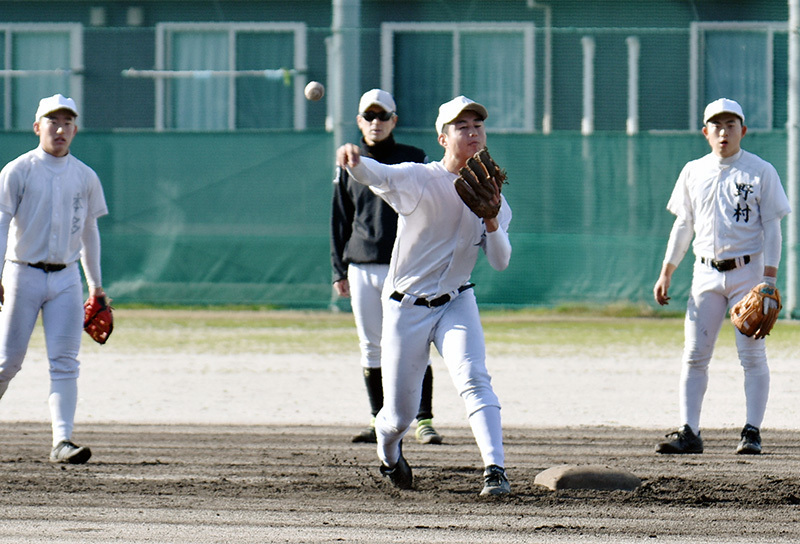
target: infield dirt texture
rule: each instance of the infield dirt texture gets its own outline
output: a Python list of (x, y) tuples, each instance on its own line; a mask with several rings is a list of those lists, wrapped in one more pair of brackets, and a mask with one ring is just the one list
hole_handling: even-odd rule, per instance
[[(47, 371), (40, 328), (36, 330), (26, 364), (0, 403), (0, 543), (261, 543), (417, 543), (618, 542), (800, 542), (800, 367), (797, 363), (800, 325), (780, 321), (768, 342), (773, 388), (763, 432), (765, 454), (748, 457), (734, 455), (744, 411), (741, 375), (727, 325), (713, 362), (703, 421), (704, 455), (658, 456), (652, 449), (665, 433), (677, 427), (677, 383), (682, 336), (680, 319), (543, 320), (496, 316), (486, 318), (490, 370), (503, 405), (507, 465), (514, 495), (500, 500), (480, 499), (480, 458), (443, 362), (434, 356), (436, 426), (446, 439), (442, 446), (420, 446), (408, 434), (403, 450), (415, 472), (416, 491), (396, 491), (379, 478), (374, 445), (350, 444), (349, 437), (366, 423), (367, 410), (351, 319), (348, 315), (126, 311), (117, 312), (117, 326), (108, 344), (96, 347), (85, 337), (75, 440), (92, 448), (95, 456), (85, 466), (59, 466), (48, 463)], [(537, 473), (561, 464), (606, 465), (630, 471), (644, 481), (636, 491), (549, 490), (533, 483)], [(607, 341), (591, 339), (593, 329)]]

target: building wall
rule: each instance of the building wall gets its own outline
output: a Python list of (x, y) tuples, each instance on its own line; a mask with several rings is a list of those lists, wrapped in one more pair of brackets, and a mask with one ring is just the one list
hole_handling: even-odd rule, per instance
[[(548, 5), (552, 16), (553, 129), (560, 130), (580, 129), (582, 106), (581, 78), (582, 66), (581, 38), (589, 35), (596, 40), (595, 101), (599, 112), (595, 125), (598, 130), (625, 130), (627, 83), (626, 37), (637, 36), (641, 39), (641, 74), (640, 123), (648, 129), (665, 130), (688, 128), (689, 72), (689, 24), (700, 21), (785, 21), (789, 14), (785, 0), (738, 1), (634, 0), (565, 0), (556, 2), (506, 1), (417, 1), (363, 0), (361, 4), (361, 86), (365, 89), (380, 86), (380, 23), (388, 21), (406, 22), (487, 21), (530, 21), (536, 25), (536, 127), (541, 127), (544, 108), (545, 32), (545, 9)], [(76, 22), (84, 25), (84, 97), (87, 107), (82, 123), (89, 128), (101, 130), (120, 129), (146, 129), (154, 127), (155, 90), (153, 80), (124, 78), (121, 72), (127, 68), (150, 69), (155, 68), (155, 24), (166, 22), (304, 21), (308, 26), (309, 74), (312, 79), (327, 81), (326, 40), (331, 35), (332, 2), (323, 0), (259, 1), (196, 1), (89, 2), (90, 1), (0, 1), (0, 23), (47, 22)], [(785, 122), (785, 35), (777, 35), (774, 90), (775, 110), (773, 126), (782, 127)], [(323, 103), (308, 105), (308, 127), (324, 127), (327, 112)]]

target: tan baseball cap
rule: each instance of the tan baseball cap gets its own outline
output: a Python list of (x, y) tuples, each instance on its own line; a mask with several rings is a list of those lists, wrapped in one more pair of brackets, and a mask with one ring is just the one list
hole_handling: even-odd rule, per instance
[(744, 125), (745, 117), (739, 103), (733, 100), (726, 98), (720, 98), (707, 105), (704, 112), (703, 121), (704, 125), (713, 117), (722, 113), (731, 113), (739, 116)]
[(396, 104), (391, 94), (386, 91), (375, 88), (377, 89), (372, 89), (363, 94), (359, 102), (359, 113), (363, 113), (370, 107), (374, 105), (378, 106), (387, 112), (392, 113), (396, 112)]
[(488, 116), (488, 112), (484, 106), (462, 95), (442, 104), (439, 108), (439, 112), (435, 124), (437, 134), (441, 134), (445, 125), (451, 122), (460, 115), (463, 111), (468, 110), (475, 111), (485, 120)]
[(36, 121), (49, 114), (59, 110), (69, 110), (77, 117), (78, 113), (75, 101), (71, 98), (67, 98), (60, 94), (54, 94), (56, 95), (41, 99), (35, 115), (35, 121)]

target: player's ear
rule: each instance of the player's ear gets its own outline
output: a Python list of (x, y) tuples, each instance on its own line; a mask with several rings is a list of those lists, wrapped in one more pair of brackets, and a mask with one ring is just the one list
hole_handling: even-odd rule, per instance
[(437, 138), (439, 143), (442, 147), (447, 148), (446, 144), (447, 140), (446, 136), (444, 133), (440, 133)]
[(741, 131), (741, 136), (744, 137), (747, 131), (747, 126), (746, 126), (742, 124)]

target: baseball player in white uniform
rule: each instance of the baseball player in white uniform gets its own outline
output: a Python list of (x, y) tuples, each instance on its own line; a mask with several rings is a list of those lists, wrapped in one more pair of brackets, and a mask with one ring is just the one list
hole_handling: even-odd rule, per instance
[(485, 362), (485, 346), (481, 322), (470, 276), (480, 251), (485, 253), (491, 266), (497, 270), (504, 270), (509, 264), (511, 248), (507, 232), (512, 213), (503, 196), (498, 217), (482, 221), (464, 204), (455, 190), (454, 181), (469, 157), (486, 146), (485, 120), (488, 115), (485, 107), (461, 95), (441, 106), (435, 125), (439, 142), (445, 149), (442, 161), (424, 164), (410, 163), (386, 165), (360, 155), (358, 146), (346, 144), (337, 150), (337, 161), (357, 182), (367, 185), (399, 213), (398, 231), (383, 295), (382, 365), (385, 402), (376, 419), (376, 428), (381, 472), (397, 487), (408, 490), (414, 486), (411, 470), (402, 453), (402, 440), (416, 414), (431, 344), (437, 348), (465, 405), (468, 418), (485, 466), (482, 495), (501, 495), (511, 492), (504, 468), (504, 452), (499, 400), (493, 390)]
[[(679, 391), (681, 427), (667, 436), (668, 440), (657, 445), (656, 452), (667, 454), (702, 453), (703, 443), (700, 434), (700, 413), (708, 382), (708, 370), (714, 347), (727, 311), (762, 281), (774, 286), (780, 262), (782, 242), (780, 220), (790, 212), (790, 206), (775, 167), (759, 157), (742, 149), (740, 145), (747, 129), (741, 106), (733, 100), (722, 98), (709, 103), (704, 112), (702, 131), (711, 148), (711, 154), (685, 164), (666, 208), (677, 217), (670, 235), (662, 270), (654, 288), (654, 299), (663, 306), (669, 302), (668, 291), (672, 275), (681, 261), (694, 237), (695, 262), (685, 321), (685, 340)], [(760, 428), (764, 417), (769, 391), (770, 376), (764, 340), (746, 336), (737, 330), (735, 340), (744, 375), (744, 387), (746, 402), (746, 420), (737, 449), (738, 454), (757, 454), (761, 452)]]
[[(375, 417), (383, 405), (383, 396), (380, 343), (382, 323), (382, 306), (381, 295), (388, 269), (397, 229), (397, 213), (366, 186), (351, 181), (345, 169), (337, 168), (334, 183), (331, 222), (331, 258), (335, 290), (340, 297), (351, 297), (351, 305), (359, 340), (362, 371), (371, 410), (370, 425), (352, 438), (353, 442), (376, 443)], [(421, 149), (396, 142), (392, 133), (398, 122), (395, 102), (391, 94), (381, 89), (372, 89), (361, 95), (357, 123), (362, 135), (360, 153), (385, 164), (396, 164), (404, 162), (428, 162), (425, 152)], [(424, 378), (415, 434), (418, 442), (425, 444), (441, 444), (444, 438), (434, 429), (432, 408), (433, 386), (433, 371), (430, 364)]]
[(77, 132), (76, 120), (78, 113), (74, 100), (58, 94), (40, 100), (33, 127), (39, 138), (39, 146), (7, 164), (0, 172), (0, 255), (4, 255), (0, 288), (0, 302), (4, 303), (0, 316), (0, 398), (5, 393), (11, 381), (21, 368), (35, 323), (41, 310), (49, 362), (50, 386), (49, 404), (52, 422), (51, 462), (80, 464), (89, 461), (91, 450), (71, 442), (77, 403), (78, 358), (84, 319), (82, 283), (78, 263), (80, 259), (91, 295), (105, 296), (101, 283), (100, 242), (97, 219), (108, 212), (101, 184), (94, 171), (69, 153), (70, 144)]

